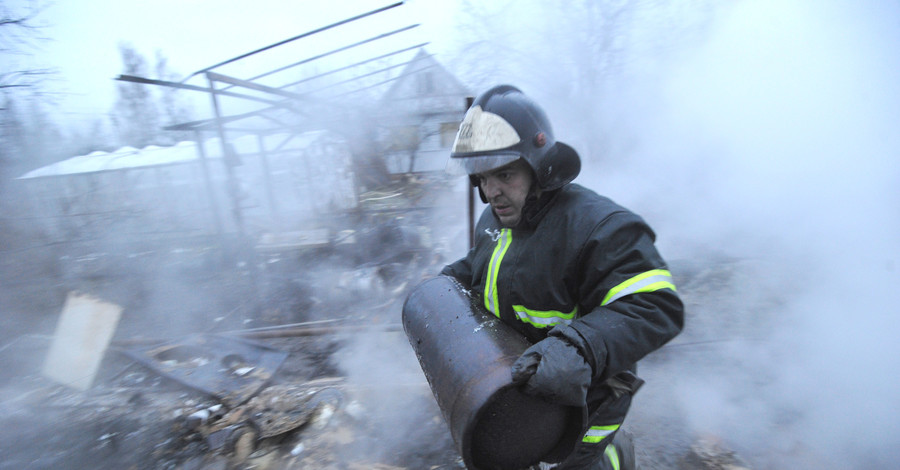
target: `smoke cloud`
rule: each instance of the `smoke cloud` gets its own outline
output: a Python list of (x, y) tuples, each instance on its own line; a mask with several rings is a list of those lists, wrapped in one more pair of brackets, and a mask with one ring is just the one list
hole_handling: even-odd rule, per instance
[[(894, 3), (753, 1), (719, 9), (703, 44), (678, 50), (665, 64), (657, 63), (659, 76), (622, 86), (621, 100), (604, 104), (638, 143), (581, 180), (642, 212), (660, 234), (660, 246), (667, 258), (699, 259), (713, 255), (741, 259), (727, 284), (706, 287), (720, 303), (692, 306), (686, 337), (723, 340), (715, 352), (722, 362), (710, 367), (683, 366), (678, 398), (694, 431), (715, 432), (733, 439), (760, 464), (777, 468), (828, 468), (823, 462), (844, 462), (853, 467), (889, 468), (900, 458), (896, 397), (900, 395), (900, 320), (889, 293), (900, 280), (897, 263), (900, 258), (900, 132), (900, 59), (895, 52), (900, 41), (899, 7)], [(689, 322), (700, 315), (720, 317)], [(694, 329), (712, 325), (718, 328), (699, 332)]]
[[(697, 2), (635, 2), (614, 5), (622, 22), (607, 44), (616, 50), (617, 75), (591, 64), (600, 53), (585, 49), (587, 42), (565, 23), (592, 16), (545, 2), (505, 2), (503, 15), (487, 14), (472, 30), (488, 36), (489, 59), (464, 50), (483, 75), (459, 77), (485, 86), (504, 82), (519, 85), (547, 108), (559, 138), (582, 151), (585, 167), (577, 182), (605, 194), (645, 217), (658, 234), (658, 246), (679, 277), (678, 266), (711, 266), (712, 274), (694, 276), (684, 288), (689, 314), (680, 355), (665, 366), (673, 381), (663, 407), (680, 408), (679, 432), (722, 435), (759, 468), (827, 468), (830, 461), (838, 467), (891, 468), (900, 458), (900, 407), (900, 317), (889, 293), (900, 283), (900, 69), (900, 8), (895, 1), (855, 1), (749, 0), (716, 4)], [(350, 383), (366, 393), (361, 420), (385, 425), (364, 431), (377, 436), (357, 448), (374, 462), (399, 450), (434, 457), (448, 446), (449, 432), (435, 419), (435, 406), (405, 336), (395, 332), (348, 339), (334, 358)], [(147, 298), (137, 299), (147, 311), (187, 305), (194, 311), (209, 311), (199, 286), (173, 286), (171, 267), (146, 270), (163, 278), (140, 288)], [(447, 263), (465, 254), (465, 195), (460, 189), (447, 196), (450, 205), (434, 215), (433, 237)], [(220, 301), (224, 322), (241, 328), (244, 308), (225, 310), (235, 302)], [(165, 334), (195, 331), (200, 327), (194, 322), (169, 322)], [(338, 274), (319, 270), (289, 276), (304, 281), (320, 276), (331, 282)], [(593, 90), (573, 77), (598, 76)], [(460, 74), (461, 64), (444, 55), (447, 68)], [(477, 17), (485, 6), (462, 2)]]

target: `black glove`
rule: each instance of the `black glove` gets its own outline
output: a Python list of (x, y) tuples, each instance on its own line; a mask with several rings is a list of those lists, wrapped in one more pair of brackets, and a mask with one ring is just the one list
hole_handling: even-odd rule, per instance
[(549, 336), (530, 347), (516, 360), (511, 369), (513, 383), (523, 386), (525, 393), (540, 397), (552, 403), (564, 405), (582, 407), (586, 406), (587, 390), (592, 378), (592, 369), (578, 349), (565, 339), (555, 336)]

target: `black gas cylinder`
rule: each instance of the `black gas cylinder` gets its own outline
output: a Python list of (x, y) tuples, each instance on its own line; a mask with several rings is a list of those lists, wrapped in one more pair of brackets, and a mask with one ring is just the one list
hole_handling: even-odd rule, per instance
[(402, 314), (404, 328), (467, 469), (476, 470), (521, 469), (537, 463), (559, 461), (571, 452), (580, 436), (581, 409), (552, 404), (521, 392), (511, 381), (510, 369), (513, 363), (531, 344), (523, 336), (472, 302), (464, 289), (450, 277), (440, 276), (426, 281), (415, 287), (406, 300)]

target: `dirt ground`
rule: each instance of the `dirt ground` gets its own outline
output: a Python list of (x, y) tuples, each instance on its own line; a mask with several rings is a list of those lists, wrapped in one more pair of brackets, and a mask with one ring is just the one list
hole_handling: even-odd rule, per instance
[[(348, 324), (379, 326), (399, 324), (399, 303), (409, 279), (393, 279), (389, 287), (374, 269), (353, 267), (341, 253), (304, 253), (266, 258), (254, 274), (247, 266), (224, 269), (217, 253), (183, 250), (176, 256), (146, 253), (124, 273), (112, 271), (122, 269), (122, 257), (93, 250), (59, 261), (53, 249), (12, 252), (3, 259), (0, 296), (4, 325), (0, 347), (0, 468), (382, 468), (454, 468), (457, 458), (422, 377), (401, 376), (374, 381), (352, 379), (339, 361), (339, 352), (364, 338), (375, 347), (381, 342), (398, 343), (406, 340), (400, 331), (359, 332), (341, 329)], [(273, 337), (248, 340), (288, 354), (265, 386), (273, 390), (318, 382), (325, 384), (311, 389), (324, 398), (314, 406), (303, 399), (294, 404), (297, 409), (309, 408), (309, 417), (295, 419), (295, 427), (277, 435), (238, 444), (239, 436), (216, 437), (225, 420), (239, 428), (249, 420), (233, 416), (234, 410), (218, 410), (201, 427), (189, 423), (191, 415), (217, 407), (216, 398), (152, 369), (123, 353), (146, 345), (200, 335), (286, 324), (327, 325), (333, 330), (299, 337)], [(91, 389), (83, 392), (54, 383), (39, 373), (67, 295), (74, 290), (124, 307), (110, 350), (105, 355)], [(404, 448), (389, 454), (380, 451), (385, 434), (376, 418), (387, 411), (372, 396), (401, 395), (424, 414), (414, 427), (394, 430), (388, 440), (405, 443)], [(315, 277), (286, 276), (280, 263), (290, 263), (297, 273), (316, 272)], [(429, 267), (411, 264), (410, 271)]]
[[(436, 257), (410, 256), (376, 264), (361, 262), (357, 254), (335, 249), (231, 257), (202, 244), (176, 247), (162, 242), (136, 251), (108, 251), (102, 246), (44, 245), (20, 232), (14, 244), (6, 231), (7, 249), (0, 264), (0, 312), (4, 326), (0, 335), (0, 469), (98, 468), (171, 469), (456, 469), (464, 467), (404, 334), (398, 328), (403, 299), (413, 285), (438, 271), (446, 260)], [(291, 323), (308, 330), (292, 335), (258, 334), (252, 342), (284, 354), (284, 360), (252, 399), (237, 406), (223, 406), (220, 398), (162, 373), (126, 354), (157, 343), (196, 341), (192, 335), (255, 331)], [(671, 347), (655, 353), (642, 362), (640, 374), (648, 383), (638, 395), (625, 427), (635, 436), (639, 466), (644, 469), (740, 468), (740, 459), (721, 441), (697, 451), (698, 435), (683, 430), (684, 414), (668, 398), (677, 384), (673, 365), (704, 352), (693, 347)], [(82, 392), (47, 379), (40, 372), (68, 293), (81, 292), (123, 306), (123, 314), (91, 388)], [(689, 307), (703, 305), (712, 291), (703, 291), (701, 277), (727, 280), (728, 270), (682, 263), (675, 271), (691, 316), (705, 311)], [(362, 332), (347, 325), (365, 326)]]

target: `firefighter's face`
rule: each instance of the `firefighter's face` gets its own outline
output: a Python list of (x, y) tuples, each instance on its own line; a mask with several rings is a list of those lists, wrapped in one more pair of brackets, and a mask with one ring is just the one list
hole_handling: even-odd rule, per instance
[(477, 174), (480, 188), (491, 207), (503, 226), (508, 227), (514, 227), (519, 223), (524, 205), (533, 181), (532, 173), (529, 165), (520, 159), (510, 164), (487, 172)]

